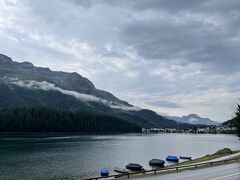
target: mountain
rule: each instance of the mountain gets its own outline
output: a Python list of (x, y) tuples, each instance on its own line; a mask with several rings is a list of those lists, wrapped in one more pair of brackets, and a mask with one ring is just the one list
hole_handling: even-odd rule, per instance
[(0, 77), (1, 79), (5, 78), (9, 78), (9, 80), (11, 80), (10, 78), (16, 78), (20, 81), (24, 82), (24, 80), (31, 81), (43, 82), (44, 81), (50, 83), (45, 86), (50, 85), (54, 85), (57, 87), (62, 88), (68, 90), (91, 95), (111, 101), (119, 103), (127, 106), (131, 106), (126, 102), (120, 100), (108, 92), (96, 89), (92, 82), (75, 72), (71, 73), (52, 71), (48, 68), (36, 67), (32, 64), (28, 62), (24, 62), (20, 63), (15, 62), (9, 57), (2, 54), (0, 54)]
[(237, 121), (237, 117), (235, 117), (231, 119), (222, 123), (222, 125), (228, 125), (233, 126), (237, 126), (238, 122)]
[(134, 124), (146, 128), (154, 127), (185, 128), (192, 127), (192, 125), (186, 124), (181, 124), (163, 117), (153, 111), (136, 107), (125, 101), (119, 99), (109, 92), (97, 89), (91, 81), (75, 72), (69, 73), (58, 71), (53, 71), (48, 68), (36, 67), (32, 64), (28, 62), (23, 62), (21, 63), (15, 62), (8, 56), (0, 54), (0, 108), (6, 108), (39, 107), (47, 107), (62, 111), (80, 111), (98, 115), (103, 114)]
[(219, 124), (219, 123), (208, 118), (203, 118), (196, 114), (188, 114), (190, 115), (180, 117), (174, 116), (167, 116), (167, 118), (169, 118), (181, 123), (182, 123), (196, 124), (194, 125), (198, 124), (211, 125), (215, 125)]

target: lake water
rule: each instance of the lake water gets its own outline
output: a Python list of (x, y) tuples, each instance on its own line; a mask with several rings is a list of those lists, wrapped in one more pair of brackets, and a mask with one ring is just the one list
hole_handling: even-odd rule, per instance
[(182, 134), (126, 134), (122, 135), (47, 135), (33, 135), (29, 136), (17, 135), (0, 135), (0, 180), (25, 180), (32, 179), (37, 180), (78, 179), (82, 179), (99, 175), (99, 168), (104, 167), (108, 167), (111, 171), (116, 167), (123, 167), (130, 162), (135, 162), (144, 165), (145, 169), (151, 169), (148, 165), (148, 161), (153, 158), (160, 158), (164, 159), (168, 155), (183, 155), (195, 157), (199, 157), (204, 155), (213, 153), (222, 148), (228, 147), (234, 150), (240, 150), (240, 142), (237, 137), (230, 135), (204, 135)]

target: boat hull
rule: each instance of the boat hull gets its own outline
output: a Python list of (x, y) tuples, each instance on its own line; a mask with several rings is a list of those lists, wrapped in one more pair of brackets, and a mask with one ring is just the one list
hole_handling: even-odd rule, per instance
[(116, 168), (113, 170), (118, 173), (128, 173), (130, 172), (126, 169)]
[(149, 165), (151, 166), (164, 167), (165, 161), (158, 159), (153, 159), (149, 161)]
[(166, 161), (175, 162), (179, 162), (179, 159), (175, 156), (168, 156), (166, 159)]
[(193, 158), (191, 157), (180, 156), (180, 159), (184, 159), (191, 160)]
[(132, 171), (142, 171), (143, 170), (143, 166), (142, 166), (138, 164), (131, 163), (127, 165), (126, 168), (127, 169), (131, 170)]
[(109, 174), (109, 172), (107, 168), (104, 168), (100, 169), (100, 172), (101, 176), (108, 176)]

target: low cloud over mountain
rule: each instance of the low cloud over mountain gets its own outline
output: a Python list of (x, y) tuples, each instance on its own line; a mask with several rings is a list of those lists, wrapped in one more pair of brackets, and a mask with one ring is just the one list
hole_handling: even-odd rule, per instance
[(32, 80), (20, 80), (17, 78), (11, 78), (5, 77), (1, 79), (8, 84), (16, 85), (17, 86), (34, 90), (54, 91), (57, 91), (65, 95), (67, 95), (72, 96), (81, 101), (92, 102), (96, 102), (101, 103), (112, 108), (120, 109), (125, 110), (130, 110), (135, 111), (140, 110), (140, 108), (132, 106), (126, 106), (126, 105), (111, 101), (104, 99), (91, 95), (80, 93), (79, 93), (75, 91), (65, 90), (61, 88), (57, 87), (53, 84), (49, 83), (45, 81), (40, 82)]

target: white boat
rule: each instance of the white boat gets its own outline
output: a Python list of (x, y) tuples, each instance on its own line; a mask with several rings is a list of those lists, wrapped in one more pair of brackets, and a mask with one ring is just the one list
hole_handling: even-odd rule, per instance
[(115, 172), (122, 173), (129, 173), (129, 170), (122, 168), (115, 167), (114, 170)]

